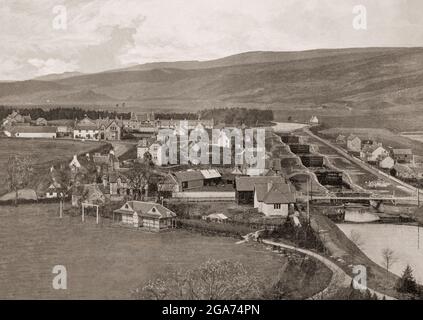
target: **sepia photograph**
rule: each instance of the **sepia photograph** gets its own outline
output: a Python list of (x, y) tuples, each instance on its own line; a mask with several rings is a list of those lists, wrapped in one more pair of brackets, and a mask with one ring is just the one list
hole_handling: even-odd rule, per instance
[(156, 315), (190, 318), (231, 315), (264, 317), (265, 307), (262, 303), (304, 300), (422, 300), (423, 292), (423, 182), (423, 1), (416, 0), (121, 0), (0, 0), (0, 300), (127, 300), (159, 303)]

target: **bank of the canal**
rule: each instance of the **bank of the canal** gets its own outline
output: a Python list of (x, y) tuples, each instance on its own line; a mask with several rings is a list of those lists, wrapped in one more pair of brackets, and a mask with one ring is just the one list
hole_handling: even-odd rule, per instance
[(346, 273), (353, 276), (352, 269), (354, 265), (365, 265), (367, 272), (367, 278), (368, 286), (375, 290), (390, 296), (399, 298), (398, 292), (394, 289), (398, 276), (390, 272), (387, 273), (385, 269), (375, 262), (369, 257), (353, 242), (345, 234), (338, 226), (327, 217), (322, 215), (312, 215), (311, 220), (311, 225), (315, 232), (318, 234), (328, 251), (328, 255), (330, 255)]

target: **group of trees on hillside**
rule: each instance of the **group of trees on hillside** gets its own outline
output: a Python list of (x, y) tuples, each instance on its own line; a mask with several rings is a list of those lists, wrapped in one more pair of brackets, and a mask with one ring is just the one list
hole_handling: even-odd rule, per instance
[[(86, 115), (92, 119), (97, 119), (100, 117), (105, 118), (107, 117), (112, 118), (119, 117), (117, 118), (130, 119), (130, 113), (121, 113), (109, 111), (101, 110), (87, 110), (77, 107), (67, 108), (63, 108), (57, 107), (52, 109), (34, 108), (19, 108), (18, 110), (21, 115), (30, 115), (32, 120), (34, 120), (40, 117), (50, 121), (51, 120), (56, 120), (67, 119), (71, 120), (78, 119), (82, 119)], [(13, 107), (0, 106), (0, 119), (4, 119), (15, 110)]]
[(208, 109), (202, 110), (200, 114), (202, 119), (214, 119), (216, 123), (222, 123), (234, 125), (246, 124), (248, 126), (252, 126), (260, 124), (267, 123), (274, 120), (273, 110), (265, 110), (250, 108), (219, 108), (217, 109)]
[(156, 119), (167, 120), (172, 120), (170, 119), (177, 120), (194, 120), (198, 119), (198, 114), (196, 113), (184, 113), (170, 112), (168, 113), (155, 113), (155, 117)]

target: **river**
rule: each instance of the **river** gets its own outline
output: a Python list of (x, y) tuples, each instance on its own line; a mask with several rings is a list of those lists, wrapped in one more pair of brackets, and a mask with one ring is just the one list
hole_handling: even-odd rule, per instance
[(366, 255), (376, 263), (384, 267), (383, 263), (382, 250), (386, 248), (393, 250), (397, 260), (391, 268), (392, 272), (400, 276), (408, 263), (413, 269), (413, 273), (417, 281), (423, 284), (423, 228), (420, 226), (419, 249), (418, 246), (418, 231), (417, 226), (386, 224), (338, 224), (338, 227), (345, 233), (347, 237), (351, 238), (351, 231), (358, 234), (363, 244), (360, 247)]

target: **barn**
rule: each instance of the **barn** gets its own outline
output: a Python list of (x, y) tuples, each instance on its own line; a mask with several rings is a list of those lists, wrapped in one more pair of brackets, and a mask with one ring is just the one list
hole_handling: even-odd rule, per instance
[(56, 138), (57, 136), (57, 129), (56, 127), (46, 126), (15, 126), (5, 130), (5, 134), (10, 137), (25, 138)]
[(174, 173), (174, 175), (178, 184), (179, 190), (177, 191), (182, 192), (188, 190), (200, 188), (204, 186), (204, 177), (201, 173), (200, 171), (189, 170), (187, 171), (182, 171)]

